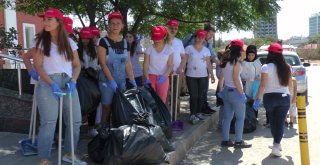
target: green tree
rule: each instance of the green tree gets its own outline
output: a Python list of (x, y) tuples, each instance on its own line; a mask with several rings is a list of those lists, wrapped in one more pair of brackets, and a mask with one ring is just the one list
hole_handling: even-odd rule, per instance
[[(210, 23), (216, 26), (219, 31), (227, 31), (235, 28), (239, 30), (252, 30), (254, 21), (263, 18), (268, 18), (279, 11), (281, 7), (275, 2), (278, 0), (270, 0), (266, 1), (262, 0), (208, 0), (204, 1), (186, 0), (183, 1), (179, 0), (67, 0), (17, 0), (17, 10), (33, 14), (44, 11), (49, 7), (53, 7), (61, 9), (65, 14), (76, 14), (84, 23), (83, 19), (88, 19), (91, 25), (98, 25), (105, 28), (107, 27), (107, 22), (104, 17), (108, 13), (113, 10), (119, 10), (124, 16), (124, 22), (126, 26), (125, 31), (130, 30), (144, 34), (148, 34), (151, 26), (165, 23), (168, 19), (173, 18), (179, 20), (181, 23), (179, 35), (183, 36), (188, 33), (193, 32), (198, 28), (203, 26), (204, 23)], [(133, 17), (133, 22), (128, 22), (128, 16)]]

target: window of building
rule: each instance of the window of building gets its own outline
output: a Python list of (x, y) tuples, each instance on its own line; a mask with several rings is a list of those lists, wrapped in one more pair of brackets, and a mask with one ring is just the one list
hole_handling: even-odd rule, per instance
[(35, 24), (24, 23), (22, 24), (23, 26), (23, 37), (24, 43), (23, 47), (26, 48), (30, 48), (33, 42), (33, 40), (35, 36)]

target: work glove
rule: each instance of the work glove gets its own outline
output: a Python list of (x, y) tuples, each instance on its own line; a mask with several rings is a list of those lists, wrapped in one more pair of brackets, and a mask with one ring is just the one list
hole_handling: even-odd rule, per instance
[(31, 71), (28, 72), (29, 76), (33, 79), (37, 81), (39, 80), (39, 76), (37, 72), (36, 72), (34, 68), (32, 68)]
[(117, 87), (118, 88), (117, 84), (115, 80), (109, 80), (108, 84), (113, 91), (116, 92)]
[(145, 79), (144, 84), (145, 87), (147, 87), (151, 84), (149, 79)]
[(260, 99), (256, 99), (253, 104), (253, 107), (257, 112), (258, 110), (259, 109), (261, 104), (261, 100)]
[(222, 92), (220, 91), (218, 91), (217, 94), (218, 97), (222, 99)]
[(50, 86), (56, 100), (59, 100), (59, 97), (63, 95), (60, 93), (63, 93), (61, 89), (60, 88), (57, 83), (53, 82), (50, 84)]
[(70, 80), (67, 84), (69, 94), (70, 92), (71, 94), (76, 87), (76, 82), (72, 80)]
[(243, 103), (246, 103), (247, 102), (247, 98), (245, 94), (246, 93), (241, 93), (243, 94), (239, 94), (240, 101)]
[(161, 75), (158, 77), (158, 83), (161, 85), (165, 82), (166, 78), (165, 76)]
[(137, 87), (136, 81), (133, 79), (134, 80), (129, 80), (130, 84), (134, 87)]

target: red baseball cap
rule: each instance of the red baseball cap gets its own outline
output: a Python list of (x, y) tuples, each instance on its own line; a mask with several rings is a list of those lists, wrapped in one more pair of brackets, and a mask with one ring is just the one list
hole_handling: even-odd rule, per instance
[(238, 39), (235, 39), (230, 42), (230, 46), (238, 46), (243, 47), (244, 44), (242, 40)]
[(100, 37), (100, 32), (98, 28), (94, 26), (92, 26), (90, 27), (93, 35), (94, 36)]
[(167, 29), (163, 26), (154, 26), (151, 31), (151, 39), (154, 41), (158, 41), (164, 39), (164, 37), (165, 37), (167, 33)]
[(197, 38), (198, 37), (205, 38), (206, 36), (206, 31), (202, 29), (199, 29), (196, 33)]
[(122, 12), (116, 11), (112, 12), (108, 15), (108, 20), (110, 20), (114, 18), (116, 18), (122, 20), (123, 20), (123, 17), (121, 13)]
[(283, 54), (282, 53), (283, 49), (281, 45), (278, 43), (274, 43), (270, 44), (270, 46), (268, 47), (268, 51), (270, 52)]
[(83, 39), (89, 39), (93, 38), (93, 36), (92, 31), (90, 27), (83, 27), (80, 31), (80, 37)]
[(73, 20), (69, 17), (65, 17), (67, 16), (63, 17), (63, 20), (66, 31), (70, 34), (73, 34), (74, 33), (73, 26)]
[(169, 26), (179, 26), (179, 21), (174, 19), (172, 19), (168, 21), (167, 24)]
[(58, 19), (63, 20), (63, 16), (62, 12), (58, 9), (52, 8), (48, 8), (47, 12), (46, 10), (45, 13), (37, 16), (42, 17), (53, 17)]

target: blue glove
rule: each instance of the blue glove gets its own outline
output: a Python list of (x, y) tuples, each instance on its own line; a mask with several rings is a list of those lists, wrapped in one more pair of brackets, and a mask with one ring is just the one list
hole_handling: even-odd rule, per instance
[(217, 96), (222, 99), (222, 92), (220, 90), (218, 93), (217, 91)]
[(158, 82), (160, 85), (164, 83), (166, 79), (166, 77), (162, 75), (161, 74), (158, 78)]
[(50, 86), (56, 100), (59, 100), (59, 98), (61, 95), (57, 93), (63, 93), (61, 89), (60, 88), (57, 83), (53, 82), (50, 84)]
[(149, 79), (145, 79), (144, 84), (144, 86), (147, 86), (151, 84), (150, 80)]
[(73, 91), (76, 87), (76, 82), (75, 82), (71, 80), (67, 83), (68, 91), (70, 93), (74, 92)]
[(114, 81), (116, 80), (109, 80), (108, 84), (110, 87), (110, 89), (111, 87), (113, 91), (116, 92), (116, 90), (118, 87), (116, 82)]
[(260, 99), (256, 99), (253, 104), (253, 107), (257, 112), (258, 110), (259, 109), (261, 104), (261, 100)]
[(129, 80), (130, 84), (134, 87), (137, 87), (136, 81), (134, 80)]
[(32, 68), (31, 71), (27, 72), (30, 74), (28, 75), (32, 77), (31, 78), (37, 81), (39, 80), (39, 76), (37, 72), (36, 73), (35, 69)]
[(243, 103), (246, 103), (247, 102), (247, 98), (245, 94), (246, 93), (241, 93), (243, 94), (239, 94), (240, 101)]

